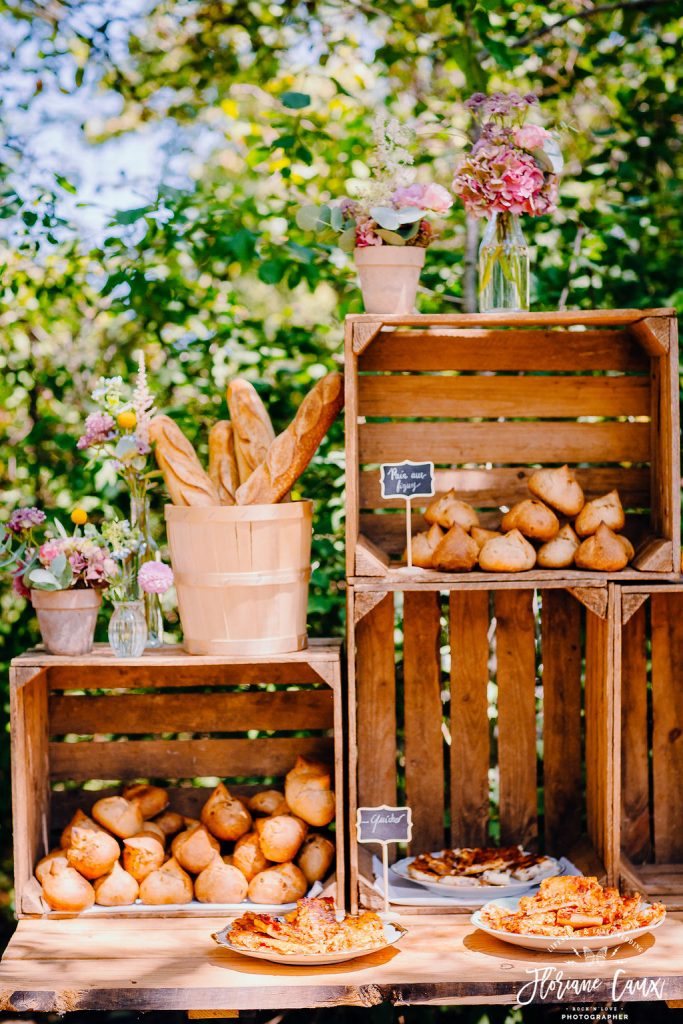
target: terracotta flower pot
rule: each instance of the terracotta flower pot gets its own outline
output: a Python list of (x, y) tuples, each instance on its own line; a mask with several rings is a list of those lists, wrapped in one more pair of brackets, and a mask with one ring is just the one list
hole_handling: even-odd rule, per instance
[(52, 591), (31, 589), (31, 601), (36, 612), (44, 645), (49, 653), (57, 655), (74, 656), (86, 654), (92, 649), (98, 612), (101, 604), (101, 592), (87, 588)]
[(425, 247), (384, 245), (354, 248), (354, 260), (358, 270), (365, 311), (371, 313), (403, 314), (414, 312), (420, 273), (425, 261)]

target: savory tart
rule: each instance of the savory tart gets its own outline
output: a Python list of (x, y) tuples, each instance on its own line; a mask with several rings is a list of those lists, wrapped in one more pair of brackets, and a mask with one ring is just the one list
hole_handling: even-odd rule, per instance
[(294, 911), (283, 916), (259, 915), (249, 912), (236, 919), (229, 930), (228, 939), (232, 946), (254, 951), (269, 951), (287, 955), (319, 954), (359, 950), (368, 950), (383, 946), (386, 942), (383, 923), (374, 912), (365, 912), (356, 917), (346, 915), (342, 921), (336, 921), (334, 899), (330, 897), (300, 899)]
[(436, 883), (446, 886), (504, 886), (516, 882), (532, 882), (540, 876), (559, 869), (559, 864), (554, 858), (530, 853), (518, 845), (500, 848), (494, 847), (457, 848), (444, 850), (437, 854), (424, 853), (415, 858), (407, 867), (408, 875), (415, 881), (432, 884)]

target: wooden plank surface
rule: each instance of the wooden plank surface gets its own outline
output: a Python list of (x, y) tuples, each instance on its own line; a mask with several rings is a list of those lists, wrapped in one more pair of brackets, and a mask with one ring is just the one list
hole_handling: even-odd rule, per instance
[(333, 724), (332, 691), (328, 688), (316, 690), (284, 691), (244, 691), (232, 693), (161, 693), (102, 696), (51, 696), (50, 705), (50, 735), (103, 733), (132, 734), (174, 733), (181, 732), (200, 733), (207, 732), (230, 733), (255, 729), (267, 731), (318, 730), (331, 728)]
[(666, 863), (683, 861), (683, 743), (683, 628), (683, 593), (658, 593), (654, 588), (650, 601), (652, 645), (652, 692), (653, 714), (652, 759), (654, 824), (654, 849), (656, 861)]
[(652, 453), (651, 476), (653, 532), (673, 542), (673, 550), (661, 568), (665, 571), (680, 570), (680, 508), (681, 504), (679, 371), (677, 322), (674, 317), (667, 326), (668, 330), (669, 350), (668, 354), (652, 361), (651, 384), (651, 407)]
[(358, 378), (358, 415), (368, 417), (441, 417), (461, 419), (471, 417), (486, 419), (501, 417), (577, 418), (581, 416), (650, 416), (650, 381), (644, 376), (534, 376), (468, 375), (450, 376), (426, 374), (363, 375)]
[(544, 830), (547, 851), (555, 856), (571, 848), (578, 840), (582, 831), (583, 788), (582, 781), (581, 704), (582, 651), (581, 646), (581, 605), (568, 591), (553, 590), (543, 594), (541, 622), (542, 627), (543, 739)]
[(646, 608), (643, 604), (622, 627), (622, 658), (621, 681), (622, 693), (621, 738), (621, 847), (636, 865), (652, 856), (649, 804), (650, 789), (649, 780), (649, 756), (647, 690)]
[(450, 595), (450, 630), (451, 676), (450, 722), (451, 842), (453, 846), (484, 846), (488, 845), (490, 747), (487, 692), (489, 679), (489, 591), (452, 591)]
[(553, 966), (562, 970), (564, 981), (592, 980), (590, 1002), (611, 1002), (615, 968), (621, 972), (620, 1001), (683, 997), (683, 916), (673, 912), (657, 932), (639, 940), (638, 949), (623, 945), (604, 961), (529, 952), (499, 942), (472, 927), (467, 916), (431, 915), (398, 918), (408, 932), (397, 948), (335, 966), (308, 970), (303, 967), (280, 967), (217, 948), (210, 935), (225, 925), (224, 918), (163, 920), (108, 921), (106, 930), (86, 921), (21, 921), (0, 966), (0, 1009), (9, 1012), (66, 1012), (78, 1010), (126, 1009), (135, 1011), (237, 1008), (241, 1010), (344, 1005), (477, 1003), (516, 1003), (520, 987), (531, 982), (533, 969)]
[(443, 707), (441, 696), (440, 625), (439, 594), (407, 592), (404, 596), (404, 723), (406, 798), (413, 811), (413, 831), (411, 851), (417, 853), (439, 849), (443, 846), (445, 823), (444, 746), (442, 729)]
[(358, 793), (359, 805), (396, 804), (397, 795), (396, 694), (394, 652), (394, 594), (387, 594), (356, 626), (356, 708), (358, 764)]
[(353, 345), (353, 325), (348, 319), (345, 324), (344, 337), (344, 356), (345, 366), (344, 385), (345, 397), (344, 412), (346, 503), (345, 532), (346, 550), (345, 556), (346, 576), (351, 577), (355, 571), (355, 555), (358, 538), (358, 477), (359, 469), (357, 428), (358, 412), (357, 375), (355, 371), (356, 366)]
[(614, 871), (618, 862), (619, 794), (617, 783), (619, 764), (614, 761), (620, 757), (620, 734), (615, 731), (614, 646), (612, 615), (615, 611), (612, 606), (607, 619), (603, 619), (587, 610), (586, 617), (585, 688), (584, 699), (586, 782), (586, 813), (588, 832), (598, 854), (602, 858), (609, 873)]
[(537, 769), (535, 691), (536, 670), (535, 649), (535, 625), (532, 591), (514, 591), (500, 590), (494, 596), (498, 700), (498, 740), (500, 832), (501, 844), (522, 843), (526, 848), (535, 846), (538, 834), (537, 813)]
[(389, 462), (410, 459), (418, 461), (428, 458), (437, 464), (501, 462), (511, 464), (521, 463), (629, 462), (647, 462), (650, 457), (650, 428), (648, 423), (624, 422), (587, 423), (545, 421), (541, 422), (488, 422), (482, 423), (416, 422), (366, 423), (358, 426), (360, 464)]

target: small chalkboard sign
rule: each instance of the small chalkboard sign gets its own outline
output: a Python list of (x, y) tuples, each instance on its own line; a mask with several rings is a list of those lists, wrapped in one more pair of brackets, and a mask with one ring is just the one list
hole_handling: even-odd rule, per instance
[(412, 836), (412, 815), (410, 807), (392, 807), (385, 804), (374, 807), (361, 807), (357, 809), (356, 824), (357, 842), (362, 843), (376, 843), (382, 845), (383, 879), (385, 906), (385, 915), (389, 915), (389, 880), (388, 845), (392, 843), (409, 842)]
[(411, 460), (405, 460), (399, 463), (381, 464), (380, 469), (381, 498), (401, 497), (406, 503), (406, 540), (407, 562), (408, 568), (412, 568), (412, 530), (411, 525), (412, 513), (411, 502), (414, 497), (430, 497), (435, 494), (434, 483), (434, 462), (415, 462)]

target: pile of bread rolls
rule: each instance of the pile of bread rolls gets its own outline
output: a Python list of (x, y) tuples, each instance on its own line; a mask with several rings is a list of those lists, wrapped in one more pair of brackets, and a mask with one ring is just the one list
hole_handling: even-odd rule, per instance
[(459, 499), (453, 490), (435, 499), (426, 509), (425, 518), (430, 528), (412, 537), (412, 561), (415, 566), (443, 571), (469, 571), (478, 565), (482, 570), (492, 572), (521, 572), (537, 567), (562, 569), (574, 566), (581, 569), (614, 572), (624, 569), (633, 557), (634, 550), (629, 540), (619, 532), (625, 525), (625, 516), (618, 492), (614, 490), (588, 502), (572, 471), (567, 465), (556, 469), (539, 469), (527, 480), (532, 497), (522, 500), (503, 514), (498, 531), (480, 527), (477, 512), (470, 504)]
[(332, 839), (319, 832), (309, 832), (309, 826), (325, 828), (335, 817), (335, 799), (327, 766), (299, 757), (286, 777), (284, 792), (266, 789), (245, 800), (232, 795), (221, 782), (201, 809), (200, 820), (191, 819), (169, 809), (168, 791), (158, 786), (137, 784), (126, 787), (120, 796), (110, 796), (96, 801), (89, 816), (79, 809), (61, 834), (60, 846), (38, 862), (35, 870), (46, 904), (54, 911), (77, 913), (94, 906), (123, 907), (137, 902), (152, 905), (188, 904), (194, 899), (203, 903), (238, 903), (246, 899), (256, 904), (284, 904), (303, 897), (311, 884), (327, 876), (336, 850)]
[(209, 433), (209, 467), (206, 473), (192, 445), (175, 422), (166, 415), (157, 415), (150, 423), (150, 438), (154, 443), (155, 454), (173, 504), (181, 506), (201, 506), (269, 504), (287, 500), (291, 487), (304, 471), (343, 405), (343, 377), (334, 371), (319, 380), (304, 398), (293, 420), (283, 432), (276, 436), (268, 412), (253, 386), (246, 380), (234, 379), (227, 388), (227, 399), (231, 419), (215, 423)]

